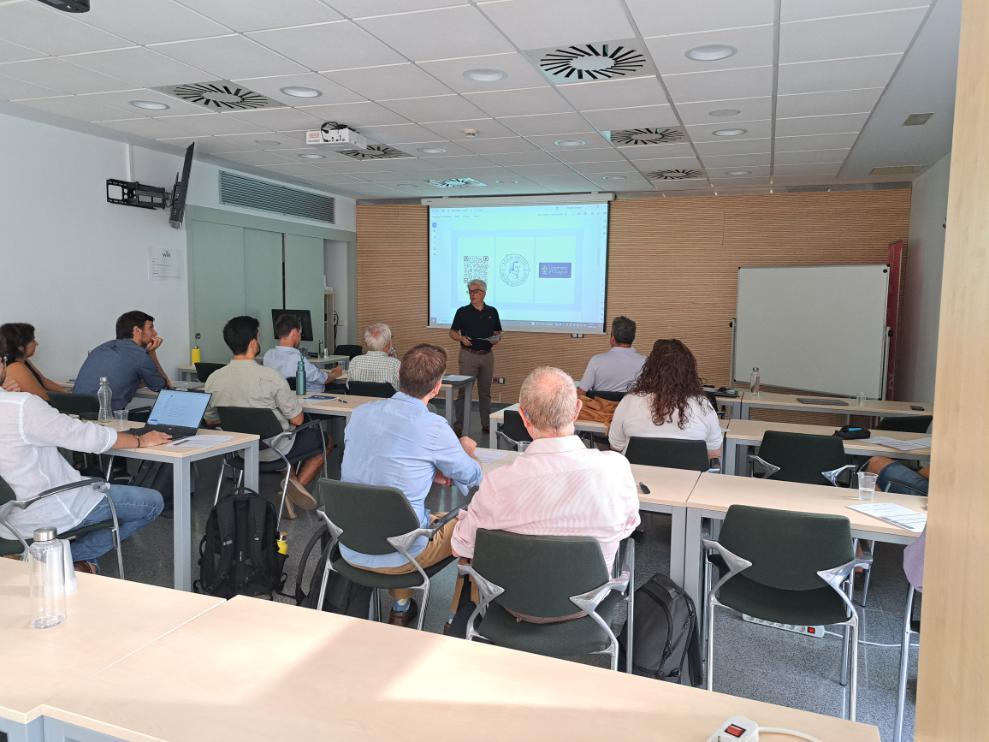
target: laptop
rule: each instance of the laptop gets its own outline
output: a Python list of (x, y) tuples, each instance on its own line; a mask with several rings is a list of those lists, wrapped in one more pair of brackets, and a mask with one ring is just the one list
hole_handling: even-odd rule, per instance
[(139, 435), (154, 431), (165, 433), (172, 436), (173, 440), (195, 436), (212, 395), (211, 393), (163, 389), (159, 393), (148, 419), (148, 424), (142, 428), (128, 431), (130, 434)]

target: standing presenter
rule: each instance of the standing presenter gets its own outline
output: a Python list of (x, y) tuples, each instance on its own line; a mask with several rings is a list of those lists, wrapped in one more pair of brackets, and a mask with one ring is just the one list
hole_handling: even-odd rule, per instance
[[(449, 334), (452, 339), (460, 343), (459, 364), (459, 374), (476, 376), (482, 432), (488, 433), (491, 408), (491, 386), (494, 368), (493, 346), (502, 338), (502, 327), (497, 309), (484, 303), (486, 292), (486, 283), (478, 278), (468, 283), (470, 303), (456, 310)], [(458, 435), (470, 433), (462, 430), (463, 420), (463, 404), (457, 403), (456, 408), (456, 429)], [(462, 389), (457, 399), (462, 399)]]

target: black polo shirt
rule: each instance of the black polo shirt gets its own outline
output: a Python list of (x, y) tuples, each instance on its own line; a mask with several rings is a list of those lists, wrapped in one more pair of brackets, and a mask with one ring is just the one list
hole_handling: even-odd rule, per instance
[(502, 328), (497, 310), (493, 307), (485, 304), (480, 310), (476, 310), (471, 303), (458, 309), (450, 328), (471, 339), (471, 348), (478, 350), (490, 350), (492, 346), (490, 342), (482, 339), (490, 337), (497, 332), (501, 332)]

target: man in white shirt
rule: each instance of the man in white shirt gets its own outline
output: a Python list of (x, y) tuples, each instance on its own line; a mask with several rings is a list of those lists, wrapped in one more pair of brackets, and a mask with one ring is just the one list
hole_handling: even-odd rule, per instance
[(578, 386), (584, 392), (600, 391), (613, 392), (625, 392), (638, 375), (645, 361), (645, 357), (632, 348), (636, 332), (636, 323), (627, 317), (619, 316), (613, 320), (611, 334), (609, 340), (611, 347), (610, 351), (592, 356)]
[(300, 349), (301, 341), (301, 323), (295, 315), (283, 314), (276, 319), (274, 328), (279, 344), (266, 352), (263, 357), (263, 365), (276, 370), (286, 379), (295, 379), (300, 358), (302, 359), (305, 371), (307, 390), (323, 391), (325, 385), (340, 377), (343, 370), (338, 367), (327, 370), (321, 369), (312, 364)]
[[(89, 453), (103, 453), (112, 449), (151, 447), (167, 442), (171, 437), (156, 431), (137, 436), (60, 414), (34, 394), (4, 390), (0, 391), (0, 475), (13, 491), (17, 500), (28, 500), (46, 490), (79, 481), (83, 478), (59, 452), (59, 447)], [(0, 517), (25, 539), (29, 539), (37, 527), (54, 527), (61, 534), (79, 527), (111, 520), (110, 507), (101, 493), (90, 487), (79, 487), (38, 501), (22, 510), (9, 502), (0, 508)], [(150, 489), (111, 484), (108, 493), (116, 511), (122, 540), (155, 519), (163, 510), (163, 500), (158, 492)], [(70, 546), (77, 569), (96, 573), (96, 559), (112, 549), (111, 531), (103, 529), (80, 536)], [(4, 341), (0, 337), (0, 390), (6, 374)], [(17, 537), (0, 525), (0, 536), (9, 539)]]
[(400, 361), (395, 357), (390, 327), (383, 323), (377, 323), (368, 327), (364, 333), (364, 342), (367, 352), (350, 360), (348, 368), (348, 381), (380, 383), (388, 383), (398, 390)]

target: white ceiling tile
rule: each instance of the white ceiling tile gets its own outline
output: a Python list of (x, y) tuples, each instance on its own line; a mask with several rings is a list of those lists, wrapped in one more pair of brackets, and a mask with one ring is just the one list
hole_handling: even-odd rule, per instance
[(549, 154), (539, 150), (532, 151), (491, 154), (486, 155), (486, 159), (496, 164), (510, 167), (518, 165), (539, 164), (554, 164), (558, 161)]
[[(400, 124), (377, 126), (366, 126), (361, 128), (360, 132), (373, 141), (393, 145), (400, 142), (405, 143), (430, 142), (436, 139), (436, 134), (423, 126), (407, 123)], [(463, 154), (470, 154), (466, 150)], [(430, 146), (424, 144), (420, 146)]]
[(779, 65), (778, 90), (780, 95), (808, 92), (837, 91), (876, 87), (885, 87), (889, 81), (901, 58), (901, 54), (893, 54), (868, 57)]
[(633, 173), (638, 172), (634, 166), (624, 159), (593, 162), (567, 162), (571, 167), (582, 174), (605, 173)]
[(152, 87), (209, 81), (213, 79), (209, 73), (141, 46), (126, 49), (74, 56), (67, 59), (75, 65), (102, 74), (116, 77), (133, 86)]
[(561, 163), (555, 164), (540, 164), (512, 166), (511, 169), (515, 172), (526, 177), (538, 180), (545, 177), (566, 176), (572, 177), (575, 173), (572, 169)]
[(775, 14), (775, 0), (707, 0), (703, 2), (685, 3), (680, 0), (626, 0), (626, 4), (631, 12), (640, 32), (644, 36), (679, 34), (738, 27), (763, 25), (773, 23)]
[(703, 157), (707, 155), (722, 155), (739, 154), (762, 153), (771, 151), (771, 139), (754, 139), (752, 140), (708, 142), (696, 144), (697, 152)]
[(13, 79), (0, 75), (0, 100), (7, 100), (23, 98), (29, 98), (50, 97), (56, 95), (57, 91), (51, 88), (45, 87), (24, 81)]
[(243, 152), (232, 152), (223, 154), (223, 159), (228, 160), (235, 163), (255, 166), (277, 164), (286, 162), (285, 157), (277, 152), (271, 151), (247, 151)]
[(97, 122), (100, 126), (133, 135), (152, 139), (187, 136), (193, 133), (171, 119), (160, 119), (138, 118), (133, 119), (110, 121), (103, 121)]
[(307, 163), (301, 161), (298, 163), (290, 163), (260, 166), (265, 172), (273, 172), (285, 175), (303, 178), (307, 176), (314, 176), (320, 173)]
[(699, 101), (717, 101), (733, 98), (756, 98), (769, 96), (772, 90), (773, 74), (773, 67), (758, 67), (729, 70), (664, 75), (663, 80), (674, 102), (678, 104)]
[[(454, 142), (446, 140), (433, 140), (429, 141), (413, 141), (397, 142), (392, 145), (403, 151), (408, 150), (421, 159), (430, 159), (441, 158), (451, 156), (475, 154), (470, 150)], [(445, 149), (446, 152), (439, 154), (424, 153), (422, 149), (435, 148)]]
[[(718, 179), (723, 179), (739, 181), (754, 178), (769, 177), (771, 173), (771, 169), (769, 165), (761, 165), (735, 166), (720, 164), (711, 165), (706, 159), (705, 162), (707, 175), (713, 180)], [(750, 175), (744, 176), (730, 176), (729, 171), (748, 170)]]
[[(103, 118), (115, 118), (149, 116), (157, 117), (174, 115), (203, 113), (202, 107), (162, 93), (158, 91), (144, 88), (89, 94), (77, 96), (82, 99), (105, 105), (118, 107), (123, 112), (122, 116)], [(152, 112), (132, 106), (130, 102), (136, 100), (157, 102), (168, 106), (167, 111)]]
[(40, 86), (62, 94), (73, 94), (117, 90), (133, 86), (114, 78), (75, 66), (59, 59), (47, 58), (43, 59), (0, 65), (0, 75), (34, 85)]
[(223, 37), (156, 45), (152, 48), (170, 57), (210, 72), (215, 78), (222, 79), (245, 78), (306, 73), (306, 68), (241, 35), (232, 35)]
[[(692, 126), (687, 127), (690, 138), (695, 143), (729, 141), (740, 141), (750, 139), (768, 139), (772, 134), (772, 121), (766, 121), (733, 122), (729, 124), (718, 123)], [(727, 137), (718, 135), (713, 132), (727, 129), (743, 129), (745, 133), (735, 136)]]
[(92, 4), (90, 11), (80, 18), (87, 24), (117, 35), (137, 44), (146, 44), (208, 37), (230, 33), (228, 28), (170, 0), (101, 0)]
[(46, 56), (44, 53), (19, 45), (0, 40), (0, 63), (6, 62), (21, 61)]
[(0, 39), (52, 55), (60, 55), (125, 47), (132, 43), (120, 37), (85, 24), (67, 14), (36, 2), (15, 2), (0, 5)]
[[(772, 65), (774, 57), (774, 26), (763, 26), (684, 35), (656, 37), (645, 40), (656, 65), (662, 74), (706, 71)], [(738, 51), (732, 56), (718, 61), (695, 61), (685, 55), (692, 48), (708, 45), (729, 45)]]
[(406, 61), (399, 54), (349, 20), (314, 25), (249, 33), (251, 38), (313, 70), (319, 71), (390, 64)]
[(492, 24), (473, 6), (464, 5), (456, 7), (366, 18), (359, 21), (362, 27), (413, 61), (450, 58), (513, 51), (512, 46)]
[[(762, 98), (733, 99), (692, 103), (679, 103), (676, 107), (681, 119), (685, 125), (700, 125), (710, 123), (730, 124), (735, 121), (752, 121), (770, 119), (772, 115), (772, 98)], [(710, 115), (716, 111), (718, 115)]]
[(846, 132), (859, 132), (868, 118), (868, 112), (827, 116), (812, 116), (789, 118), (778, 118), (776, 124), (776, 136), (792, 136)]
[(349, 17), (356, 18), (446, 7), (464, 4), (464, 0), (327, 0), (335, 9)]
[(319, 128), (325, 119), (320, 118), (310, 113), (311, 109), (276, 108), (246, 111), (229, 112), (221, 115), (236, 117), (241, 117), (261, 131), (293, 131)]
[[(476, 56), (420, 62), (418, 65), (457, 92), (483, 92), (495, 90), (506, 90), (540, 86), (545, 84), (545, 78), (534, 68), (527, 58), (516, 53)], [(465, 78), (463, 73), (475, 69), (494, 69), (504, 72), (506, 76), (502, 80), (491, 82), (482, 82)]]
[(929, 0), (782, 0), (780, 17), (781, 21), (794, 21), (887, 10), (921, 7), (925, 7), (930, 4)]
[(228, 0), (180, 0), (183, 4), (239, 32), (296, 26), (338, 20), (342, 16), (318, 0), (280, 0), (276, 3), (265, 0), (239, 0), (235, 3)]
[(589, 192), (596, 189), (601, 190), (596, 184), (578, 174), (574, 173), (572, 175), (556, 177), (552, 176), (541, 176), (538, 180), (539, 183), (557, 192)]
[(519, 49), (539, 49), (547, 47), (577, 45), (633, 37), (635, 34), (626, 17), (623, 6), (619, 0), (502, 0), (478, 4), (481, 11), (502, 30)]
[(359, 129), (365, 126), (372, 126), (409, 123), (405, 118), (376, 103), (365, 101), (364, 102), (330, 105), (306, 106), (299, 109), (324, 121), (335, 121)]
[(872, 111), (884, 88), (876, 87), (860, 90), (784, 95), (777, 96), (777, 116), (782, 117), (811, 116), (845, 114)]
[(483, 117), (485, 113), (456, 93), (446, 95), (380, 101), (382, 105), (411, 120), (421, 122), (461, 120), (473, 118)]
[[(239, 84), (279, 102), (289, 105), (310, 104), (328, 104), (358, 102), (365, 100), (362, 96), (316, 73), (303, 73), (305, 74), (284, 75), (269, 77), (233, 79)], [(283, 93), (282, 88), (293, 86), (313, 88), (322, 94), (314, 98), (298, 98)]]
[(617, 149), (611, 147), (607, 148), (592, 149), (580, 147), (582, 148), (556, 148), (553, 154), (559, 159), (567, 163), (590, 163), (594, 162), (627, 163), (625, 159)]
[(447, 87), (413, 64), (404, 63), (400, 64), (327, 72), (324, 76), (369, 99), (374, 100), (441, 95), (451, 92)]
[[(514, 136), (514, 132), (505, 126), (491, 118), (431, 123), (427, 128), (444, 138), (454, 140), (469, 139), (485, 139), (510, 137)], [(467, 138), (463, 132), (466, 128), (477, 131), (476, 138)]]
[(903, 52), (911, 41), (926, 13), (926, 8), (910, 9), (818, 20), (793, 22), (781, 24), (779, 59), (781, 63), (834, 59)]
[(644, 160), (637, 160), (632, 163), (637, 169), (643, 172), (649, 172), (666, 169), (689, 169), (702, 170), (704, 169), (696, 157), (664, 157)]
[(465, 94), (465, 96), (488, 114), (496, 117), (561, 113), (573, 112), (572, 106), (557, 93), (556, 89), (551, 86), (543, 86), (534, 88)]
[(581, 140), (586, 143), (580, 147), (588, 149), (599, 149), (611, 147), (610, 141), (598, 132), (581, 131), (568, 133), (562, 136), (558, 134), (542, 135), (536, 135), (525, 137), (529, 142), (553, 154), (557, 151), (568, 148), (556, 145), (556, 141), (564, 139), (570, 141)]
[(766, 153), (731, 155), (703, 155), (702, 158), (706, 168), (711, 169), (721, 169), (744, 168), (751, 166), (758, 167), (762, 166), (769, 167), (771, 160), (771, 153), (767, 152)]
[(803, 136), (776, 137), (774, 147), (776, 153), (806, 150), (824, 150), (849, 148), (854, 144), (858, 133), (836, 133), (834, 134), (826, 134)]
[(709, 188), (707, 179), (703, 176), (695, 179), (661, 180), (650, 180), (651, 184), (656, 191), (695, 191), (698, 193), (690, 195), (709, 195), (713, 190)]
[(592, 110), (651, 105), (667, 105), (667, 98), (658, 80), (654, 76), (570, 84), (557, 86), (557, 90), (578, 110)]
[(581, 114), (596, 128), (601, 131), (637, 128), (661, 128), (679, 125), (670, 105), (645, 106), (595, 111), (585, 111)]
[(753, 187), (768, 187), (770, 184), (768, 175), (760, 177), (739, 177), (717, 178), (709, 174), (711, 184), (714, 186), (713, 190), (718, 193), (727, 192), (731, 192), (735, 189), (747, 189)]
[(660, 158), (694, 156), (694, 150), (688, 141), (684, 143), (669, 143), (650, 145), (638, 145), (619, 147), (619, 151), (627, 158), (631, 160), (642, 160)]
[(787, 152), (776, 152), (774, 156), (774, 162), (779, 165), (782, 164), (798, 164), (822, 162), (843, 162), (847, 156), (849, 151), (848, 149), (836, 149), (832, 150), (810, 150)]
[(563, 134), (578, 131), (584, 131), (587, 127), (587, 122), (578, 113), (560, 113), (543, 115), (503, 117), (498, 120), (521, 135)]
[(779, 164), (774, 165), (774, 175), (785, 176), (824, 175), (836, 176), (841, 166), (841, 162), (833, 163)]
[(515, 136), (501, 138), (471, 139), (461, 139), (456, 143), (477, 154), (485, 154), (533, 153), (537, 151), (536, 147), (525, 139)]
[(93, 121), (120, 118), (128, 115), (136, 117), (142, 115), (136, 108), (129, 111), (122, 107), (114, 106), (96, 101), (88, 100), (89, 96), (64, 96), (20, 101), (19, 105), (70, 118), (86, 121)]
[[(282, 147), (298, 146), (285, 135), (268, 132), (259, 132), (257, 133), (216, 136), (203, 138), (197, 142), (197, 150), (210, 151), (247, 151), (251, 150), (258, 151)], [(269, 142), (278, 142), (282, 144), (269, 144)], [(199, 141), (203, 142), (201, 148)]]
[(192, 115), (162, 116), (156, 117), (164, 121), (173, 121), (183, 128), (190, 134), (195, 136), (251, 133), (263, 130), (259, 126), (242, 117), (227, 113), (202, 113)]
[(467, 168), (486, 168), (490, 167), (494, 164), (479, 155), (465, 155), (460, 156), (441, 157), (418, 159), (419, 167), (425, 170), (461, 170)]

